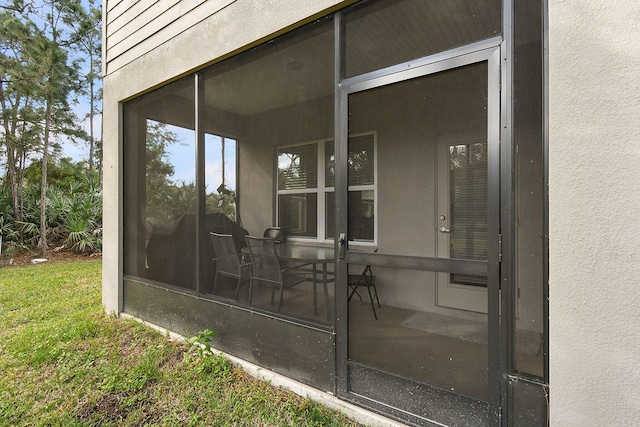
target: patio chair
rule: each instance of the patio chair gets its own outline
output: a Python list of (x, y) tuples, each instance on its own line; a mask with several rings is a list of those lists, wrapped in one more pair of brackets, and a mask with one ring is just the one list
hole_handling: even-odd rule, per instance
[(236, 252), (236, 248), (234, 243), (233, 236), (229, 234), (222, 234), (210, 232), (210, 235), (216, 255), (216, 271), (213, 289), (215, 293), (220, 276), (231, 277), (237, 279), (235, 298), (237, 301), (239, 293), (242, 280), (250, 279), (250, 263), (241, 262), (241, 256)]
[(286, 239), (286, 237), (285, 233), (283, 229), (279, 227), (270, 227), (265, 230), (263, 237), (267, 238), (271, 238), (277, 244), (284, 244)]
[(350, 289), (350, 292), (348, 298), (348, 302), (350, 302), (354, 294), (357, 294), (360, 300), (360, 304), (362, 304), (362, 298), (358, 291), (358, 287), (366, 287), (368, 292), (375, 320), (378, 320), (374, 302), (374, 297), (379, 308), (381, 308), (375, 283), (375, 278), (370, 265), (366, 265), (360, 274), (348, 274), (348, 278), (347, 283)]
[(309, 279), (301, 268), (312, 263), (297, 263), (284, 268), (277, 254), (276, 245), (273, 239), (268, 237), (265, 238), (246, 236), (247, 246), (251, 263), (251, 271), (249, 289), (249, 303), (252, 305), (253, 289), (256, 284), (260, 283), (272, 286), (271, 304), (274, 305), (275, 291), (278, 290), (279, 294), (279, 300), (278, 311), (282, 311), (284, 288), (294, 286)]

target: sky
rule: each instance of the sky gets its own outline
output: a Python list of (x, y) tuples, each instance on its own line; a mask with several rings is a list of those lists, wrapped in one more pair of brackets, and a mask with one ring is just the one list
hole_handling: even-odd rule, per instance
[[(86, 160), (89, 156), (89, 147), (88, 142), (83, 142), (76, 144), (67, 140), (61, 140), (62, 152), (62, 157), (70, 157), (75, 161)], [(84, 118), (90, 110), (88, 102), (84, 101), (74, 105), (73, 109), (81, 122), (84, 130), (89, 134), (90, 128), (89, 118)], [(94, 119), (94, 138), (99, 141), (100, 138), (101, 116), (96, 116)]]
[[(62, 148), (62, 157), (71, 157), (74, 161), (87, 160), (89, 156), (89, 146), (88, 142), (83, 142), (76, 144), (68, 140), (62, 139), (58, 141)], [(72, 105), (72, 109), (76, 114), (83, 129), (89, 134), (90, 127), (89, 118), (85, 117), (90, 110), (89, 100), (81, 98), (76, 104)], [(98, 141), (101, 137), (101, 115), (94, 117), (94, 138)], [(43, 0), (31, 0), (35, 7), (39, 7), (43, 5)], [(94, 7), (102, 8), (102, 0), (95, 0)], [(88, 0), (83, 0), (82, 3), (88, 8)], [(97, 83), (101, 86), (101, 82)]]
[[(180, 142), (169, 147), (168, 152), (169, 161), (174, 165), (175, 174), (169, 178), (177, 183), (184, 182), (189, 183), (194, 181), (195, 175), (195, 133), (191, 130), (171, 126), (171, 130), (177, 134)], [(205, 140), (205, 182), (208, 193), (215, 192), (222, 181), (222, 160), (221, 155), (222, 137), (207, 134)], [(62, 138), (57, 141), (61, 147), (60, 157), (70, 157), (76, 162), (89, 159), (89, 144), (85, 141), (75, 143), (70, 140)], [(226, 138), (225, 143), (225, 182), (227, 189), (236, 190), (236, 173), (235, 168), (236, 140)], [(89, 134), (90, 128), (89, 118), (87, 116), (90, 109), (89, 100), (81, 98), (72, 107), (83, 129)], [(94, 136), (97, 141), (101, 138), (101, 116), (97, 114), (94, 118)], [(42, 0), (34, 0), (35, 6), (42, 5)], [(102, 1), (96, 0), (95, 7), (101, 7)], [(83, 4), (87, 5), (87, 1), (83, 0)]]
[[(86, 160), (89, 156), (89, 145), (87, 141), (79, 144), (75, 144), (69, 141), (62, 141), (62, 157), (70, 157), (74, 159), (74, 161)], [(80, 99), (78, 103), (73, 105), (73, 109), (82, 124), (82, 128), (89, 134), (90, 128), (89, 118), (87, 116), (90, 110), (89, 99)], [(94, 138), (98, 141), (101, 137), (101, 116), (94, 116)], [(101, 8), (102, 6), (102, 0), (95, 0), (94, 7)], [(81, 2), (88, 8), (88, 2), (85, 0)], [(33, 3), (42, 4), (42, 0), (37, 0)]]
[[(171, 131), (175, 132), (180, 142), (172, 145), (168, 149), (169, 160), (174, 166), (175, 174), (170, 178), (175, 182), (193, 182), (195, 177), (195, 133), (191, 130), (168, 125)], [(205, 138), (205, 181), (207, 192), (214, 192), (222, 181), (222, 160), (221, 156), (222, 138), (219, 136), (207, 134)], [(225, 182), (228, 189), (235, 190), (236, 186), (235, 156), (236, 150), (236, 140), (226, 138), (225, 143)], [(70, 157), (76, 161), (87, 159), (89, 155), (88, 143), (75, 144), (69, 141), (62, 141), (62, 156)], [(85, 118), (90, 108), (88, 100), (82, 100), (73, 107), (76, 114), (81, 121), (85, 130), (89, 134), (89, 119)], [(94, 120), (94, 134), (97, 140), (101, 135), (101, 116), (96, 116)], [(96, 0), (95, 6), (101, 8), (102, 0)], [(88, 3), (83, 0), (84, 5)]]
[[(195, 179), (195, 131), (167, 124), (165, 129), (174, 133), (178, 142), (167, 147), (167, 161), (174, 166), (174, 174), (169, 178), (176, 183), (192, 183)], [(210, 134), (205, 134), (205, 183), (207, 193), (215, 192), (222, 181), (222, 137)], [(225, 144), (225, 185), (228, 190), (236, 190), (236, 141), (229, 138), (224, 138)]]

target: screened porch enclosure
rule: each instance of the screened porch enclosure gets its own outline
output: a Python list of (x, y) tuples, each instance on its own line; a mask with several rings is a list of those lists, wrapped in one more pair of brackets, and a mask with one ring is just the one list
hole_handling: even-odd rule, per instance
[[(145, 138), (146, 143), (129, 152), (124, 162), (134, 169), (136, 156), (147, 164), (136, 170), (139, 194), (130, 193), (140, 211), (135, 219), (140, 238), (126, 237), (131, 244), (126, 256), (128, 273), (213, 297), (231, 297), (236, 293), (234, 280), (221, 280), (214, 293), (215, 255), (207, 233), (214, 231), (233, 235), (239, 254), (244, 246), (244, 235), (261, 236), (268, 227), (282, 227), (290, 244), (334, 247), (335, 231), (335, 144), (333, 136), (333, 84), (326, 78), (324, 90), (319, 91), (315, 65), (313, 75), (299, 76), (305, 71), (283, 64), (291, 76), (282, 79), (283, 70), (265, 65), (262, 57), (250, 61), (242, 57), (199, 75), (203, 102), (201, 122), (204, 144), (196, 145), (195, 107), (196, 88), (193, 80), (175, 83), (155, 92), (152, 100), (127, 105), (125, 121), (127, 131)], [(453, 257), (486, 260), (486, 64), (476, 64), (458, 70), (354, 95), (349, 101), (350, 129), (348, 148), (348, 239), (352, 248), (364, 252), (431, 257), (451, 255), (438, 246), (443, 237), (438, 228), (460, 222), (450, 237)], [(432, 272), (376, 268), (377, 292), (385, 306), (459, 316), (438, 301), (437, 282), (442, 279)], [(304, 300), (312, 297), (312, 281), (288, 290), (282, 313), (313, 320), (327, 319), (322, 306), (313, 315), (306, 310)], [(323, 45), (331, 57), (333, 23), (329, 20), (302, 37), (290, 39), (297, 51), (309, 51)], [(312, 89), (295, 92), (302, 101), (289, 105), (279, 94), (291, 86), (307, 88), (306, 80), (314, 81)], [(255, 305), (270, 311), (270, 293), (257, 289)], [(457, 278), (460, 286), (476, 286), (483, 294), (483, 278)], [(333, 262), (328, 262), (328, 292), (333, 303), (335, 284)], [(197, 166), (204, 172), (204, 190), (198, 202)], [(247, 304), (248, 283), (242, 283), (238, 304)], [(466, 178), (469, 168), (479, 169), (480, 179)], [(198, 277), (196, 273), (196, 247), (201, 245)], [(325, 69), (320, 74), (331, 75), (330, 61), (325, 60)], [(197, 209), (202, 209), (202, 224), (196, 224)], [(482, 191), (464, 190), (471, 185), (479, 185)], [(482, 319), (469, 312), (461, 316)], [(197, 164), (198, 151), (205, 160)], [(280, 56), (283, 48), (273, 48)], [(133, 251), (135, 245), (146, 250)]]
[[(219, 333), (217, 348), (356, 403), (414, 422), (429, 420), (454, 424), (462, 412), (471, 425), (491, 425), (501, 400), (505, 367), (500, 350), (509, 347), (509, 371), (539, 379), (545, 376), (543, 288), (543, 203), (538, 192), (543, 176), (538, 116), (516, 110), (519, 155), (505, 163), (502, 156), (501, 27), (501, 2), (428, 2), (404, 0), (364, 2), (291, 32), (123, 104), (124, 311), (188, 335), (208, 326)], [(281, 276), (271, 281), (257, 277), (259, 260), (247, 246), (247, 236), (262, 237), (273, 227), (279, 232), (276, 247)], [(527, 223), (513, 221), (514, 283), (501, 276), (500, 230), (516, 216)], [(221, 254), (214, 249), (211, 233), (231, 235), (239, 274), (219, 274)], [(513, 169), (513, 210), (502, 215), (499, 193), (506, 166)], [(536, 85), (523, 70), (514, 92), (535, 98)], [(536, 47), (525, 43), (522, 52), (530, 55)], [(368, 265), (371, 279), (358, 279)], [(429, 33), (436, 21), (440, 38)], [(501, 303), (515, 306), (507, 315)], [(408, 28), (422, 28), (418, 36)]]
[[(127, 234), (125, 238), (125, 275), (146, 279), (209, 298), (234, 298), (235, 282), (221, 277), (214, 290), (216, 255), (208, 236), (210, 232), (233, 234), (238, 254), (245, 248), (244, 235), (262, 236), (268, 227), (281, 227), (290, 239), (332, 247), (327, 226), (326, 202), (333, 190), (323, 181), (318, 185), (318, 168), (330, 153), (333, 133), (333, 21), (326, 19), (311, 29), (276, 46), (259, 50), (257, 55), (241, 55), (198, 75), (198, 91), (194, 79), (184, 79), (127, 104), (125, 111), (125, 139), (132, 142), (126, 146), (125, 163), (126, 174)], [(333, 300), (335, 276), (331, 264), (318, 273), (316, 283), (319, 306), (313, 309), (311, 302), (300, 302), (312, 297), (313, 270), (306, 271), (308, 280), (286, 291), (281, 314), (307, 320), (322, 319), (323, 323), (332, 322), (333, 314), (327, 316), (327, 297)], [(270, 304), (270, 291), (257, 285), (252, 306), (269, 311), (279, 311)], [(247, 305), (248, 281), (244, 282), (236, 305)], [(290, 158), (291, 165), (278, 164), (278, 155)], [(303, 51), (313, 62), (302, 67)], [(196, 119), (196, 98), (201, 104)]]

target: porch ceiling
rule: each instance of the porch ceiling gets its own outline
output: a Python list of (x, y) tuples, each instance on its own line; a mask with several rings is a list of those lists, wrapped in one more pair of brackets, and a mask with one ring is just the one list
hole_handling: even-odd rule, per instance
[[(349, 27), (347, 39), (348, 75), (355, 75), (437, 52), (494, 35), (501, 26), (499, 19), (500, 0), (451, 0), (419, 1), (391, 0), (375, 5), (377, 13), (369, 13), (370, 9), (357, 10), (346, 17)], [(285, 42), (260, 46), (249, 56), (240, 55), (218, 65), (205, 78), (205, 98), (207, 106), (242, 116), (246, 116), (332, 95), (334, 88), (333, 76), (334, 64), (333, 21), (327, 20), (325, 24), (316, 26), (303, 36), (296, 36)], [(193, 99), (193, 93), (184, 93), (185, 97)]]

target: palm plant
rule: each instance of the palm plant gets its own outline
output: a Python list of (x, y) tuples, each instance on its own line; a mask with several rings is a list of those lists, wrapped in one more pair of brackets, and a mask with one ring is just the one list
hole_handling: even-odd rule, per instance
[(69, 202), (69, 208), (63, 219), (62, 226), (65, 231), (66, 237), (64, 241), (65, 246), (72, 250), (79, 252), (91, 252), (100, 251), (102, 244), (102, 198), (101, 192), (80, 192), (82, 193), (71, 194)]
[(65, 235), (64, 218), (67, 213), (70, 209), (74, 199), (73, 195), (68, 194), (56, 187), (48, 187), (46, 193), (46, 204), (47, 241), (55, 242), (59, 240)]
[[(62, 243), (66, 248), (78, 252), (93, 252), (101, 250), (102, 242), (102, 195), (100, 191), (96, 191), (94, 186), (79, 183), (69, 185), (68, 190), (52, 186), (48, 187), (46, 193), (46, 207), (47, 241), (55, 244)], [(24, 206), (24, 220), (14, 223), (23, 235), (26, 243), (30, 246), (38, 246), (40, 238), (40, 207), (39, 188), (35, 185), (25, 189)]]
[[(52, 161), (52, 170), (61, 169), (57, 175), (56, 184), (47, 186), (44, 201), (46, 209), (44, 211), (45, 218), (46, 240), (49, 244), (61, 245), (71, 250), (79, 252), (93, 252), (101, 250), (102, 240), (102, 195), (99, 180), (95, 177), (81, 174), (85, 165), (81, 162), (63, 170)], [(27, 179), (22, 183), (19, 207), (22, 217), (20, 221), (16, 221), (12, 193), (0, 185), (0, 232), (5, 248), (26, 248), (39, 246), (41, 239), (41, 188), (40, 179)], [(176, 198), (173, 202), (181, 205), (188, 204), (192, 191), (170, 192)], [(40, 172), (34, 167), (32, 173)]]
[[(25, 243), (29, 246), (38, 246), (40, 242), (40, 190), (39, 185), (35, 184), (25, 186), (23, 200), (23, 221), (16, 221), (16, 224), (22, 234)], [(48, 239), (54, 241), (59, 237), (60, 231), (55, 225), (55, 218), (51, 218), (51, 209), (46, 210), (47, 215), (46, 219), (47, 225)], [(56, 194), (56, 190), (47, 189), (47, 207), (49, 207), (52, 197), (57, 209), (56, 215), (65, 210), (64, 201), (60, 195)]]
[(23, 219), (22, 221), (26, 223), (32, 223), (39, 224), (40, 208), (40, 186), (37, 184), (27, 184), (23, 190), (22, 207)]
[(5, 189), (0, 189), (0, 236), (2, 236), (2, 241), (6, 243), (18, 240), (19, 234), (15, 227), (12, 211), (12, 201), (10, 193)]
[(82, 218), (80, 217), (70, 217), (65, 222), (65, 227), (68, 235), (64, 241), (65, 246), (74, 251), (83, 253), (88, 252), (94, 252), (100, 249), (102, 244), (102, 231), (92, 219), (87, 217)]
[(17, 241), (19, 237), (19, 234), (15, 227), (14, 223), (10, 217), (0, 216), (0, 236), (2, 236), (2, 241), (6, 243), (10, 242)]

